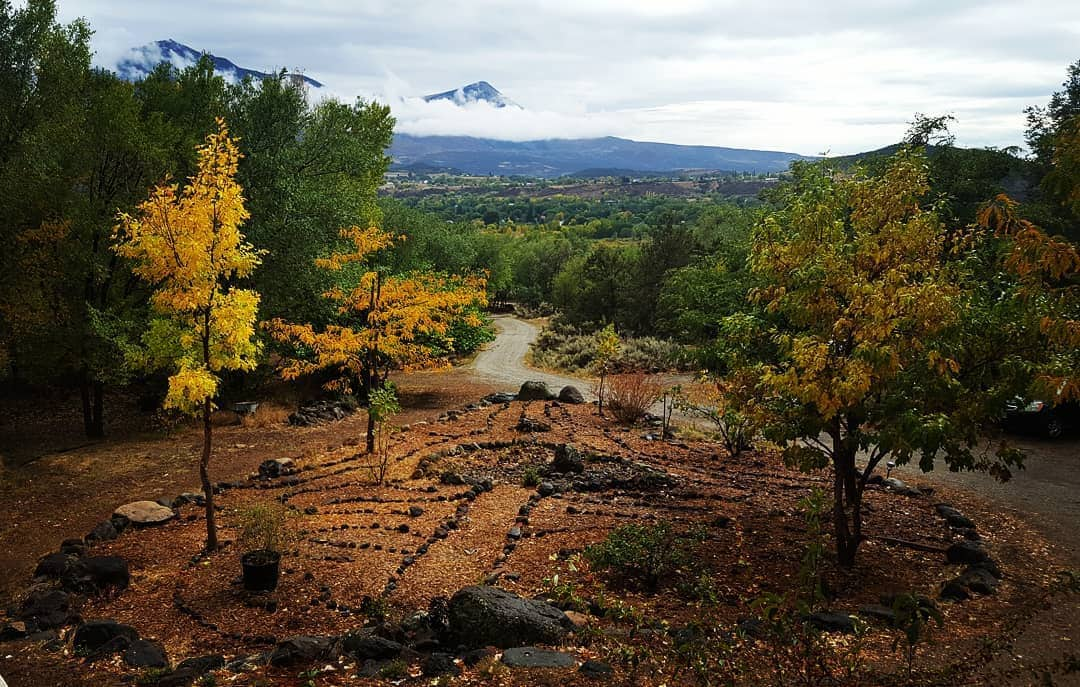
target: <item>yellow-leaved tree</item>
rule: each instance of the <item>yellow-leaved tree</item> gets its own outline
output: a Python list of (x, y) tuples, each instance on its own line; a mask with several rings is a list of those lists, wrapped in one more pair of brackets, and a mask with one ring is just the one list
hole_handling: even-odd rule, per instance
[[(281, 369), (284, 379), (292, 379), (321, 370), (332, 369), (338, 374), (329, 387), (356, 393), (380, 388), (391, 369), (428, 369), (448, 366), (448, 360), (432, 343), (432, 338), (445, 336), (456, 318), (464, 317), (472, 327), (481, 324), (477, 316), (467, 314), (471, 306), (486, 305), (485, 281), (482, 277), (445, 275), (417, 272), (400, 275), (386, 274), (370, 264), (378, 252), (393, 246), (394, 236), (379, 227), (353, 227), (342, 229), (342, 236), (352, 242), (353, 250), (318, 260), (317, 266), (340, 273), (355, 265), (365, 265), (352, 288), (334, 288), (324, 295), (335, 302), (342, 324), (332, 324), (320, 330), (309, 324), (296, 324), (277, 319), (267, 323), (266, 328), (276, 340), (291, 345), (305, 353), (287, 361)], [(370, 412), (367, 430), (367, 452), (375, 450), (375, 417)]]
[(239, 227), (248, 217), (241, 189), (235, 179), (240, 154), (222, 119), (218, 119), (218, 131), (207, 136), (206, 143), (198, 148), (198, 170), (183, 189), (172, 183), (156, 187), (134, 215), (122, 214), (115, 233), (115, 251), (133, 262), (133, 271), (154, 288), (150, 303), (156, 315), (142, 338), (142, 346), (130, 351), (130, 363), (142, 369), (169, 369), (171, 373), (164, 406), (201, 417), (205, 435), (199, 467), (205, 499), (208, 551), (217, 548), (213, 490), (209, 475), (212, 440), (211, 416), (222, 370), (253, 370), (260, 349), (254, 337), (259, 295), (253, 291), (230, 286), (229, 280), (248, 276), (259, 263), (258, 251), (245, 241)]

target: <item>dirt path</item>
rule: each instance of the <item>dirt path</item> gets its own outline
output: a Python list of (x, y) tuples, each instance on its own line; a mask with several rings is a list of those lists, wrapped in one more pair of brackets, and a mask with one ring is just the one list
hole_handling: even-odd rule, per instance
[(469, 369), (475, 374), (479, 381), (505, 385), (508, 391), (516, 391), (524, 381), (543, 381), (555, 392), (567, 385), (576, 386), (589, 399), (595, 398), (588, 380), (545, 372), (526, 366), (524, 362), (530, 347), (540, 333), (538, 327), (531, 323), (511, 316), (498, 316), (493, 319), (497, 332), (496, 340), (488, 344), (476, 357)]

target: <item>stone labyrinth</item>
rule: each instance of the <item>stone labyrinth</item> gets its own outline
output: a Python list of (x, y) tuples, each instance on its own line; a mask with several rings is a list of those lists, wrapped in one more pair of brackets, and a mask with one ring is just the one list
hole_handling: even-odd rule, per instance
[[(118, 587), (102, 594), (70, 596), (47, 585), (29, 593), (22, 614), (39, 627), (60, 627), (98, 618), (121, 623), (129, 635), (151, 640), (175, 663), (187, 659), (241, 667), (254, 656), (293, 666), (292, 650), (299, 665), (327, 656), (332, 638), (349, 636), (385, 618), (395, 651), (383, 656), (386, 639), (359, 639), (365, 651), (351, 650), (353, 656), (383, 660), (407, 649), (441, 659), (470, 644), (410, 626), (410, 618), (467, 588), (485, 583), (529, 599), (544, 594), (560, 563), (621, 524), (667, 520), (678, 530), (703, 525), (705, 540), (696, 553), (695, 572), (709, 572), (720, 606), (734, 623), (747, 612), (739, 606), (765, 588), (788, 590), (797, 576), (807, 534), (798, 502), (824, 479), (785, 468), (774, 452), (749, 452), (734, 460), (710, 442), (661, 441), (652, 427), (623, 428), (596, 416), (593, 406), (547, 401), (517, 401), (507, 394), (403, 428), (393, 442), (389, 482), (374, 485), (371, 457), (357, 451), (358, 437), (346, 437), (314, 455), (268, 456), (257, 475), (217, 486), (221, 550), (203, 555), (205, 527), (199, 494), (128, 504), (125, 518), (105, 520), (84, 540), (71, 540), (41, 562), (38, 582), (78, 592), (104, 588), (89, 571), (103, 563)], [(1008, 621), (988, 600), (1017, 601), (1023, 588), (1012, 586), (989, 554), (996, 532), (1006, 532), (1011, 520), (988, 513), (985, 531), (952, 506), (935, 502), (929, 491), (877, 477), (866, 498), (865, 524), (879, 540), (863, 545), (858, 578), (842, 582), (846, 595), (832, 600), (834, 612), (819, 614), (827, 631), (850, 632), (852, 612), (879, 620), (891, 614), (878, 600), (921, 581), (920, 593), (975, 605), (950, 621), (960, 636), (977, 625), (982, 632)], [(282, 553), (280, 583), (272, 594), (254, 594), (242, 590), (236, 512), (255, 503), (276, 501), (288, 506), (290, 542)], [(695, 611), (676, 594), (643, 595), (623, 590), (656, 618), (685, 623)], [(196, 669), (181, 663), (174, 671), (178, 685)], [(942, 644), (943, 655), (960, 656), (970, 649)], [(887, 645), (892, 636), (885, 631), (875, 640)], [(44, 625), (44, 605), (56, 613)], [(108, 656), (113, 645), (107, 644), (94, 655)]]

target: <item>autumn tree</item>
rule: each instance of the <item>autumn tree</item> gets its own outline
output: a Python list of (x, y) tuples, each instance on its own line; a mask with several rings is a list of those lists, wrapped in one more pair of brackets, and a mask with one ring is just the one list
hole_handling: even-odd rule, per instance
[(832, 517), (839, 563), (852, 566), (863, 536), (861, 500), (868, 479), (886, 455), (902, 464), (917, 456), (922, 469), (932, 469), (937, 456), (954, 468), (985, 468), (1003, 474), (1020, 459), (1015, 452), (1002, 450), (994, 460), (972, 456), (979, 425), (966, 423), (956, 412), (977, 406), (990, 413), (989, 405), (956, 401), (965, 393), (960, 367), (949, 348), (966, 302), (961, 267), (949, 260), (950, 240), (927, 195), (927, 167), (922, 149), (905, 147), (890, 160), (881, 175), (835, 173), (825, 163), (796, 165), (793, 183), (780, 196), (782, 207), (765, 218), (755, 231), (750, 263), (762, 286), (752, 291), (752, 299), (765, 308), (773, 350), (766, 356), (756, 394), (770, 406), (765, 435), (782, 445), (786, 459), (805, 468), (832, 468)]
[(248, 218), (241, 187), (234, 181), (240, 154), (221, 119), (217, 129), (198, 150), (198, 170), (183, 189), (172, 183), (156, 187), (134, 215), (122, 214), (116, 232), (116, 253), (134, 262), (134, 273), (153, 287), (151, 305), (156, 315), (142, 338), (143, 346), (131, 352), (132, 363), (142, 368), (163, 368), (171, 371), (165, 406), (203, 419), (203, 445), (199, 468), (205, 500), (208, 550), (217, 549), (213, 488), (209, 476), (212, 441), (211, 416), (222, 370), (253, 370), (259, 348), (253, 337), (259, 297), (256, 292), (229, 285), (233, 279), (247, 277), (259, 263), (258, 252), (245, 242), (239, 226)]
[(611, 371), (611, 367), (621, 348), (620, 339), (613, 324), (609, 324), (596, 333), (596, 350), (595, 367), (599, 377), (597, 392), (598, 400), (598, 414), (603, 417), (603, 405), (605, 394), (605, 383), (607, 375)]
[[(485, 304), (485, 283), (481, 277), (448, 276), (434, 273), (414, 272), (398, 275), (386, 273), (373, 262), (378, 253), (394, 245), (394, 236), (381, 228), (373, 226), (367, 228), (351, 227), (341, 231), (354, 250), (317, 260), (318, 267), (346, 276), (360, 267), (360, 271), (350, 287), (338, 286), (326, 292), (325, 297), (333, 302), (341, 322), (318, 328), (310, 324), (294, 324), (278, 318), (267, 323), (267, 329), (277, 341), (295, 346), (301, 354), (289, 359), (282, 368), (283, 378), (292, 379), (321, 370), (332, 370), (337, 374), (330, 387), (359, 394), (380, 388), (392, 369), (430, 369), (449, 365), (446, 356), (430, 344), (430, 336), (445, 336), (457, 317), (477, 320), (472, 306)], [(367, 452), (375, 451), (376, 417), (368, 412)]]

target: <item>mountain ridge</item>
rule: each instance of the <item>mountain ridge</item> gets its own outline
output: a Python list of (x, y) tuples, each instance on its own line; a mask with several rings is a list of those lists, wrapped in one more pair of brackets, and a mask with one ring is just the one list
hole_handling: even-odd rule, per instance
[[(134, 82), (146, 77), (162, 62), (167, 62), (179, 68), (193, 64), (204, 54), (208, 55), (214, 63), (214, 71), (234, 83), (250, 77), (258, 81), (273, 75), (267, 72), (241, 67), (229, 59), (215, 55), (207, 51), (199, 51), (171, 38), (156, 41), (131, 49), (115, 66), (115, 71), (122, 79)], [(324, 84), (306, 75), (289, 73), (290, 75), (302, 78), (303, 82), (314, 88), (322, 88)]]

